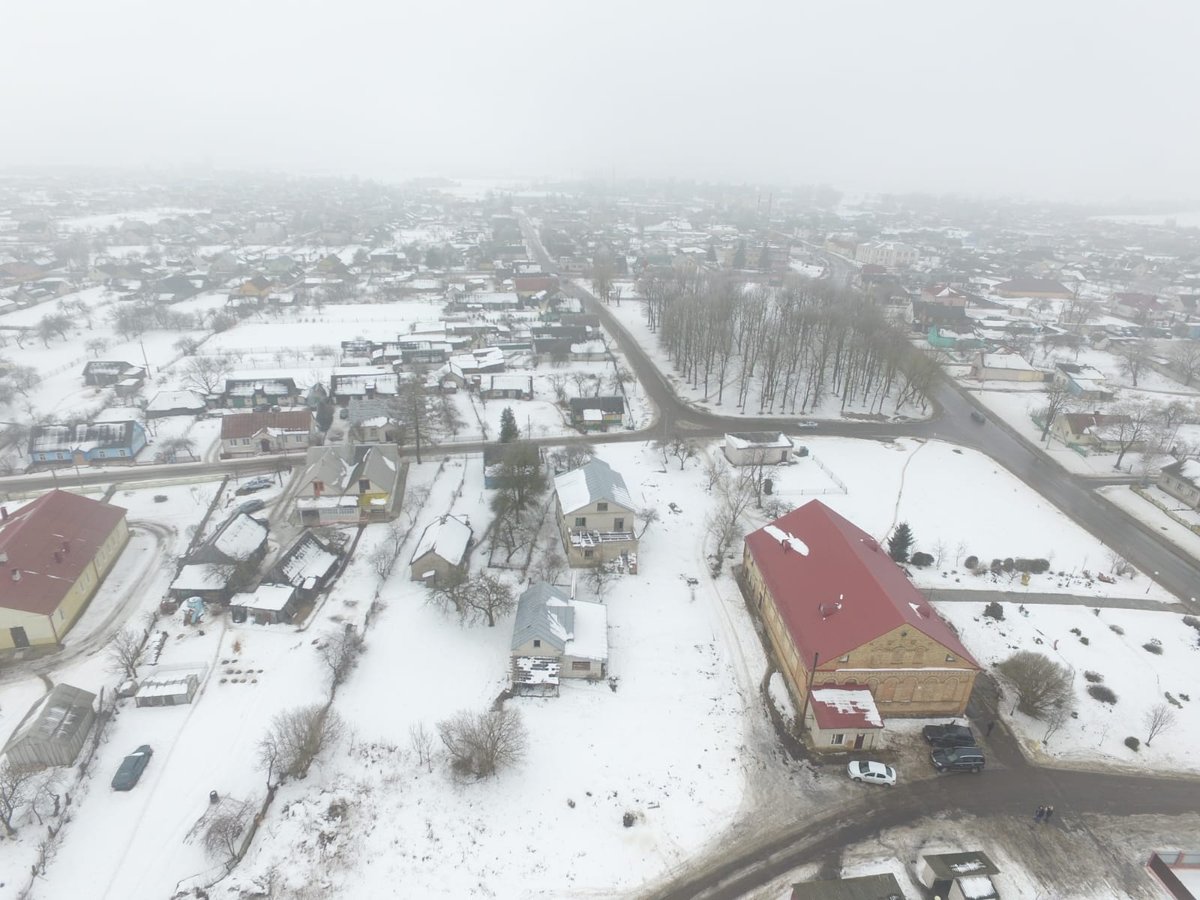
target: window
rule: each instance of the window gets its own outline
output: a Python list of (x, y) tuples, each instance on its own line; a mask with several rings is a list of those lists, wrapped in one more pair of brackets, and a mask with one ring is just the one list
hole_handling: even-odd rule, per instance
[(312, 485), (314, 492), (318, 494), (324, 491), (325, 487), (323, 481), (319, 480), (313, 480)]
[(597, 502), (597, 511), (602, 512), (608, 511), (608, 506), (607, 502)]
[(956, 662), (956, 657), (952, 654), (947, 653), (945, 659), (946, 662)]
[(839, 662), (844, 663), (850, 662), (849, 661), (849, 654), (846, 654), (839, 658)]
[(541, 640), (539, 639), (534, 639), (533, 641), (533, 645), (536, 649), (541, 647)]
[(624, 518), (615, 518), (614, 521), (614, 525), (613, 530), (619, 532), (624, 530)]
[(837, 733), (832, 735), (830, 741), (831, 745), (839, 746), (844, 743), (845, 735), (841, 733)]
[(592, 667), (590, 661), (579, 661), (577, 660), (572, 662), (572, 671), (590, 671)]
[(251, 443), (251, 439), (247, 437), (248, 438), (242, 438), (240, 442), (244, 445), (248, 445)]
[(370, 483), (369, 479), (359, 479), (358, 486), (360, 493), (365, 493), (370, 491)]
[(587, 522), (585, 517), (575, 517), (575, 527), (586, 527)]
[(127, 455), (127, 451), (123, 449), (119, 449), (121, 450), (118, 450), (118, 455), (122, 457), (126, 456)]
[(593, 558), (594, 554), (594, 550), (589, 548), (584, 550), (584, 558), (589, 558), (587, 559)]

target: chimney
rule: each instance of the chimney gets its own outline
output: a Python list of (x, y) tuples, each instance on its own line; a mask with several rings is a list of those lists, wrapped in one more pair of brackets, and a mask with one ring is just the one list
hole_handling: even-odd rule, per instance
[(11, 577), (12, 581), (16, 582), (21, 579), (21, 570), (18, 568), (13, 568), (11, 571)]

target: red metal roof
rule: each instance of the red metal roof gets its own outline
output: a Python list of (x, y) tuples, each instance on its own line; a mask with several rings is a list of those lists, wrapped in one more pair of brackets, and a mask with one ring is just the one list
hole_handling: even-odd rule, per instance
[(0, 521), (0, 552), (7, 556), (0, 566), (0, 607), (48, 616), (55, 611), (65, 595), (127, 512), (122, 508), (61, 490), (53, 490)]
[(868, 686), (846, 684), (842, 685), (814, 685), (809, 702), (816, 723), (819, 729), (848, 729), (858, 730), (879, 729), (883, 727), (881, 717)]
[(883, 548), (868, 534), (815, 499), (746, 537), (746, 544), (807, 667), (811, 667), (814, 654), (819, 654), (819, 667), (905, 624), (925, 634), (967, 664), (979, 667), (959, 640)]

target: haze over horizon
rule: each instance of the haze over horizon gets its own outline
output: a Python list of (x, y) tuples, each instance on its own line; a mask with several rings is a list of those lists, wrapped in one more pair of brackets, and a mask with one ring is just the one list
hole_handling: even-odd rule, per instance
[(1115, 3), (970, 5), (957, 3), (804, 5), (766, 2), (723, 4), (610, 2), (600, 5), (465, 2), (424, 7), (351, 0), (336, 7), (308, 2), (169, 4), (124, 0), (103, 4), (65, 0), (6, 9), (6, 53), (0, 57), (8, 139), (0, 145), (0, 168), (40, 166), (216, 166), (396, 180), (424, 175), (514, 177), (646, 176), (779, 184), (827, 183), (848, 191), (985, 193), (1088, 202), (1200, 206), (1194, 90), (1200, 70), (1192, 45), (1200, 29), (1200, 7), (1179, 1), (1129, 7)]

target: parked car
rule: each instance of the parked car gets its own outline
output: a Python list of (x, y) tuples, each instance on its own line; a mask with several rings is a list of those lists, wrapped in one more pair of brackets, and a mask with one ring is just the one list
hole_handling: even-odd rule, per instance
[(152, 748), (148, 745), (141, 745), (131, 754), (125, 757), (114, 776), (111, 785), (114, 790), (123, 791), (131, 790), (138, 782), (148, 764), (153, 752)]
[(978, 424), (986, 424), (986, 416), (981, 412), (977, 410), (972, 410), (970, 414), (972, 420)]
[(935, 747), (972, 747), (977, 745), (975, 737), (971, 729), (967, 726), (950, 723), (938, 725), (928, 725), (923, 728), (922, 734), (927, 743)]
[(891, 767), (877, 761), (853, 761), (848, 764), (848, 773), (854, 782), (884, 785), (884, 786), (895, 786), (897, 778), (896, 771)]
[(274, 481), (271, 477), (261, 476), (252, 479), (239, 486), (235, 491), (235, 495), (245, 495), (269, 488), (274, 485)]
[(249, 514), (264, 509), (266, 505), (266, 501), (256, 498), (240, 504), (235, 512)]
[(931, 758), (934, 766), (940, 772), (979, 772), (985, 767), (985, 759), (983, 753), (976, 747), (959, 747), (957, 748), (936, 748), (931, 751)]

